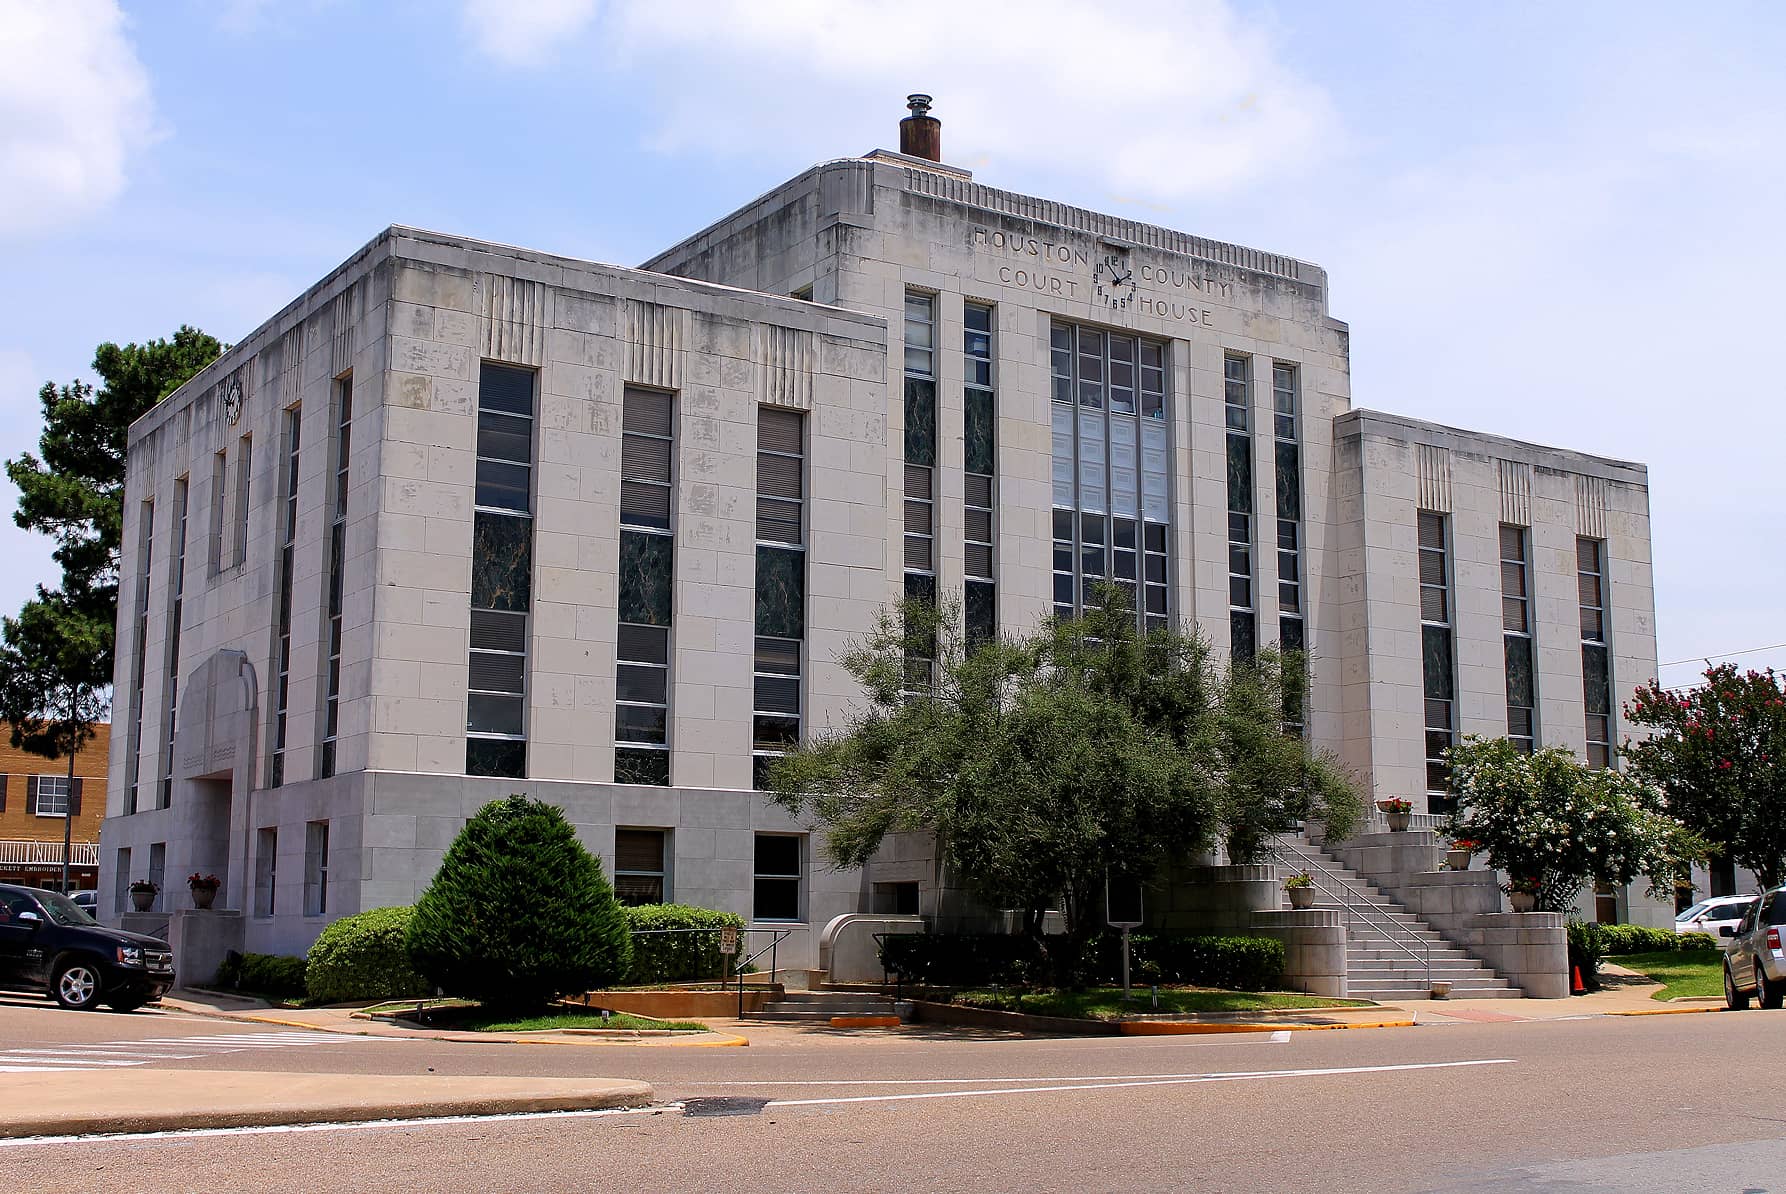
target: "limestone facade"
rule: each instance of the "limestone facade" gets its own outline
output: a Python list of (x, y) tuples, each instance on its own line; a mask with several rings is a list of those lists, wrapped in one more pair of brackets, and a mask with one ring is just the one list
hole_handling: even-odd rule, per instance
[[(864, 875), (827, 868), (819, 841), (752, 789), (759, 409), (804, 414), (805, 628), (801, 676), (802, 733), (833, 725), (854, 695), (837, 658), (903, 590), (908, 567), (906, 301), (918, 294), (934, 314), (934, 587), (956, 595), (970, 582), (966, 319), (987, 307), (996, 462), (991, 555), (997, 626), (1022, 633), (1055, 609), (1061, 494), (1078, 520), (1147, 516), (1163, 533), (1165, 617), (1229, 648), (1235, 603), (1232, 506), (1254, 512), (1247, 580), (1261, 646), (1277, 641), (1289, 582), (1314, 679), (1306, 733), (1347, 761), (1374, 796), (1425, 796), (1417, 511), (1452, 520), (1457, 732), (1507, 733), (1496, 526), (1531, 528), (1540, 741), (1584, 747), (1575, 539), (1605, 541), (1614, 709), (1656, 666), (1644, 469), (1351, 408), (1347, 327), (1328, 314), (1326, 274), (1315, 265), (997, 190), (949, 167), (883, 152), (818, 166), (635, 270), (392, 227), (139, 421), (130, 434), (113, 740), (101, 861), (102, 910), (158, 842), (170, 875), (205, 869), (226, 876), (220, 906), (244, 910), (246, 949), (296, 953), (334, 916), (415, 899), (464, 820), (486, 801), (520, 791), (555, 802), (612, 870), (619, 829), (662, 831), (666, 898), (754, 914), (758, 834), (794, 835), (800, 843), (799, 915), (760, 926), (785, 931), (783, 965), (816, 966), (823, 925), (842, 913), (906, 913)], [(490, 363), (527, 370), (535, 380), (524, 778), (466, 775), (481, 370)], [(631, 385), (670, 395), (675, 403), (673, 616), (668, 678), (668, 785), (614, 783), (623, 403)], [(1164, 362), (1164, 408), (1135, 414), (1058, 402), (1062, 327), (1102, 345), (1114, 409), (1125, 352), (1158, 350)], [(1285, 393), (1297, 466), (1294, 558), (1273, 548), (1279, 503)], [(918, 849), (894, 872), (934, 911), (937, 875)], [(1110, 468), (1108, 488), (1084, 497), (1107, 443), (1159, 477)], [(1237, 401), (1248, 413), (1241, 498), (1229, 443)], [(174, 711), (179, 728), (170, 801), (155, 799)], [(351, 451), (337, 459), (343, 385), (351, 385)], [(1062, 430), (1081, 454), (1062, 477)]]

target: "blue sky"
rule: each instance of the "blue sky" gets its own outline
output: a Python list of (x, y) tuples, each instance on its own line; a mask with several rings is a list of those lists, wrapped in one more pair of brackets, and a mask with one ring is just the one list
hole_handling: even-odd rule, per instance
[[(1352, 326), (1354, 403), (1649, 464), (1663, 680), (1687, 682), (1706, 653), (1786, 668), (1786, 635), (1785, 387), (1777, 360), (1786, 245), (1786, 10), (1776, 5), (1321, 3), (1026, 2), (921, 6), (848, 0), (386, 0), (0, 0), (0, 378), (0, 454), (35, 446), (38, 385), (85, 374), (96, 342), (167, 335), (184, 321), (235, 341), (390, 222), (403, 223), (633, 265), (814, 162), (891, 144), (906, 91), (933, 92), (949, 158), (988, 182), (1317, 261), (1330, 271), (1333, 313)], [(37, 580), (53, 580), (46, 543), (0, 526), (0, 609), (14, 609)]]

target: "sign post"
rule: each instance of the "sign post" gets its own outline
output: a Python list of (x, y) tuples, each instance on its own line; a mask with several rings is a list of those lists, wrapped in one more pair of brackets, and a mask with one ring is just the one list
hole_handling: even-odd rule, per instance
[(1109, 926), (1122, 932), (1122, 970), (1123, 1000), (1125, 1004), (1130, 1000), (1130, 930), (1141, 926), (1144, 921), (1142, 887), (1141, 881), (1136, 876), (1112, 875), (1106, 874), (1106, 919)]
[[(726, 967), (729, 971), (737, 951), (738, 931), (735, 926), (727, 925), (720, 928), (719, 951), (726, 960)], [(741, 969), (738, 973), (738, 1017), (742, 1018), (744, 1011), (743, 973)]]

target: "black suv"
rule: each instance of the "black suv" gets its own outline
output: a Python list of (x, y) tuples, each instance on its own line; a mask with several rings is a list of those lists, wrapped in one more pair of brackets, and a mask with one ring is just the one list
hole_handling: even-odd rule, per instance
[(0, 884), (0, 986), (52, 995), (65, 1009), (88, 1010), (103, 1002), (117, 1011), (130, 1011), (161, 996), (174, 982), (173, 956), (166, 943), (153, 937), (104, 928), (66, 896), (45, 890)]

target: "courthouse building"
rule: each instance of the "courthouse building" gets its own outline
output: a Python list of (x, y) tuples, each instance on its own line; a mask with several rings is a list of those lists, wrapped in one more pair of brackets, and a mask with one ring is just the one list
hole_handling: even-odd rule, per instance
[[(756, 790), (764, 760), (837, 720), (856, 692), (837, 660), (885, 605), (907, 594), (956, 596), (970, 634), (1023, 633), (1051, 614), (1072, 614), (1103, 578), (1131, 589), (1142, 625), (1198, 628), (1224, 652), (1281, 644), (1307, 651), (1313, 681), (1302, 733), (1348, 765), (1371, 795), (1443, 809), (1441, 750), (1467, 732), (1566, 746), (1600, 765), (1614, 761), (1621, 700), (1656, 671), (1645, 468), (1353, 407), (1347, 326), (1330, 315), (1325, 271), (1306, 262), (997, 189), (935, 159), (936, 125), (919, 111), (902, 148), (818, 165), (634, 270), (395, 226), (386, 230), (140, 420), (130, 432), (113, 744), (101, 864), (103, 909), (156, 857), (168, 873), (217, 872), (253, 951), (298, 952), (335, 916), (415, 899), (467, 817), (487, 801), (522, 791), (560, 805), (628, 897), (703, 904), (794, 931), (781, 955), (812, 966), (820, 928), (842, 912), (933, 906), (934, 892), (828, 869), (816, 839)], [(1419, 413), (1422, 394), (1365, 396)]]

